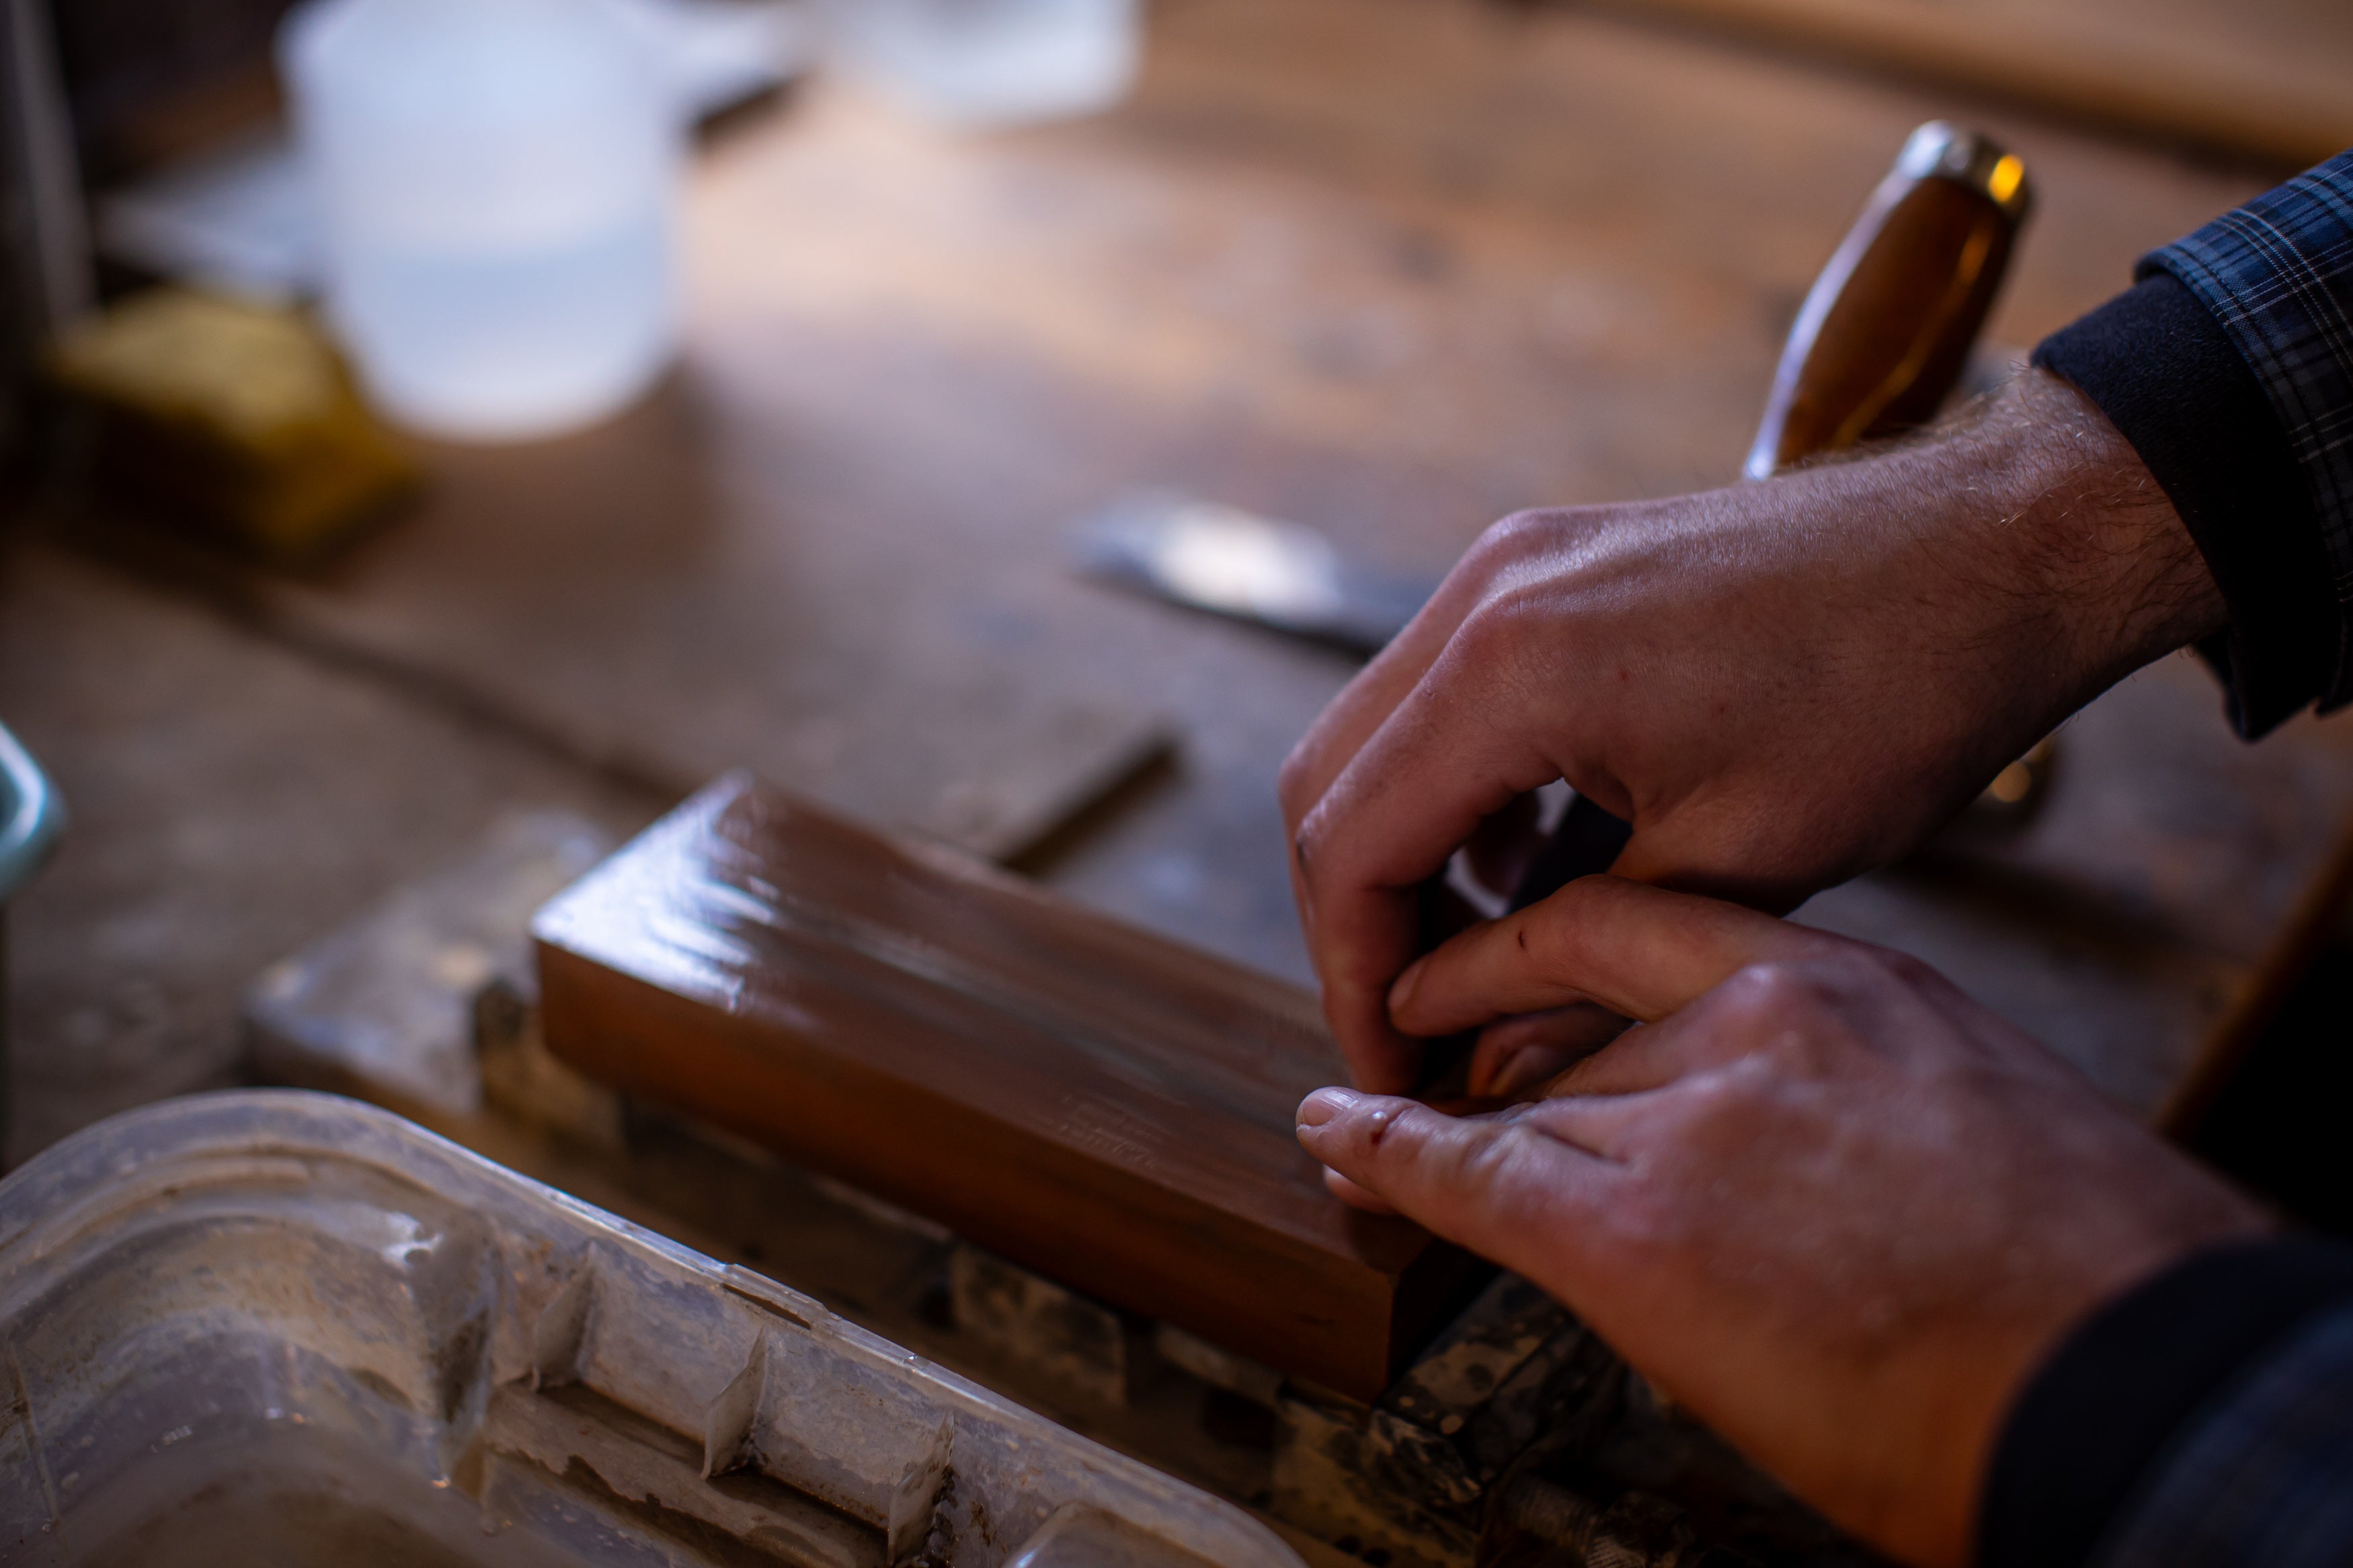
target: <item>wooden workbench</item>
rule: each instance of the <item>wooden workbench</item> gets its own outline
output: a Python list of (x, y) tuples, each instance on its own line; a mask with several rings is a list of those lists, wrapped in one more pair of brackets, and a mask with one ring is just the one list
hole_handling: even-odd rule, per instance
[[(1148, 75), (1130, 106), (1089, 122), (958, 140), (828, 86), (807, 87), (715, 132), (695, 169), (686, 210), (690, 345), (679, 372), (649, 404), (605, 430), (538, 448), (429, 452), (440, 481), (423, 510), (320, 581), (266, 588), (269, 613), (309, 637), (436, 680), (570, 747), (681, 788), (736, 762), (868, 818), (1014, 851), (1078, 898), (1291, 978), (1306, 978), (1284, 879), (1271, 779), (1286, 747), (1350, 672), (1340, 658), (1083, 584), (1067, 568), (1071, 521), (1129, 486), (1166, 485), (1321, 526), (1347, 550), (1433, 576), (1491, 520), (1523, 506), (1667, 494), (1733, 478), (1784, 329), (1822, 258), (1913, 124), (1941, 113), (1985, 125), (2029, 158), (2043, 198), (1992, 336), (2023, 345), (2121, 287), (2134, 258), (2269, 183), (1940, 98), (1590, 16), (1402, 0), (1184, 0), (1157, 9)], [(2041, 825), (1826, 897), (1806, 917), (1915, 948), (2152, 1114), (2298, 924), (2353, 799), (2353, 739), (2310, 722), (2252, 752), (2230, 740), (2205, 676), (2168, 664), (2082, 720)], [(1148, 758), (1160, 734), (1179, 740), (1174, 773), (1043, 852), (1040, 825)]]
[[(1002, 848), (1162, 724), (1180, 741), (1176, 770), (1029, 862), (1062, 892), (1300, 980), (1271, 784), (1283, 750), (1350, 670), (1334, 657), (1101, 591), (1068, 575), (1064, 531), (1076, 514), (1128, 485), (1163, 483), (1315, 523), (1366, 555), (1434, 574), (1492, 518), (1525, 504), (1665, 493), (1732, 477), (1788, 315), (1903, 133), (1939, 112), (1984, 122), (2032, 159), (2045, 200), (1995, 334), (2022, 344), (2119, 286), (2134, 255), (2266, 184), (1909, 90), (1572, 13), (1518, 16), (1449, 0), (1166, 0), (1145, 87), (1128, 109), (1088, 123), (959, 142), (924, 132), (831, 88), (810, 89), (712, 137), (690, 192), (691, 342), (681, 373), (645, 407), (603, 432), (533, 449), (429, 452), (438, 486), (427, 506), (319, 579), (245, 584), (255, 611), (295, 643), (516, 731), (536, 749), (488, 779), (522, 799), (583, 758), (661, 793), (741, 761), (839, 805)], [(2025, 837), (1963, 846), (1831, 896), (1807, 916), (1917, 948), (2148, 1108), (2293, 929), (2353, 792), (2337, 729), (2311, 724), (2254, 751), (2229, 740), (2204, 673), (2168, 660), (2075, 726), (2050, 813)], [(647, 1117), (602, 1161), (494, 1117), (422, 1107), (438, 1127), (573, 1192), (815, 1291), (899, 1341), (1237, 1498), (1268, 1498), (1329, 1540), (1388, 1542), (1377, 1503), (1422, 1510), (1365, 1424), (1413, 1444), (1414, 1472), (1451, 1485), (1443, 1443), (1387, 1407), (1352, 1413), (1283, 1395), (1279, 1447), (1208, 1435), (1198, 1387), (1164, 1375), (1130, 1407), (1089, 1410), (991, 1363), (975, 1317), (944, 1321), (921, 1263), (955, 1245), (847, 1193)], [(412, 790), (385, 749), (444, 757), (323, 677), (307, 700), (241, 664), (191, 660), (192, 674), (112, 723), (137, 739), (88, 822), (119, 845), (153, 822), (192, 840), (185, 751), (156, 752), (157, 711), (189, 731), (267, 704), (266, 768), (303, 746), (320, 753), (254, 809), (332, 799), (348, 823), (495, 784), (456, 776)], [(45, 951), (87, 948), (113, 986), (128, 937), (204, 926), (183, 900), (53, 930)], [(224, 888), (248, 905), (322, 878), (324, 833), (273, 838)], [(129, 611), (71, 643), (78, 668), (138, 630)], [(106, 710), (84, 687), (56, 702), (58, 744)], [(125, 1058), (55, 1031), (121, 1095)], [(1645, 1487), (1689, 1489), (1644, 1449)], [(1277, 1476), (1304, 1454), (1323, 1493)], [(116, 851), (124, 884), (163, 865)], [(540, 1079), (516, 1102), (548, 1120)]]

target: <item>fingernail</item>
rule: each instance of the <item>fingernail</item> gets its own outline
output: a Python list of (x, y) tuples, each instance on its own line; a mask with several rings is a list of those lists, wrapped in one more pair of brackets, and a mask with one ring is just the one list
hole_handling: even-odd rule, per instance
[(1426, 961), (1418, 961), (1403, 973), (1393, 984), (1388, 999), (1388, 1011), (1393, 1018), (1407, 1008), (1419, 986), (1426, 965)]
[(1329, 1087), (1316, 1090), (1303, 1100), (1297, 1113), (1298, 1125), (1303, 1130), (1323, 1126), (1358, 1103), (1361, 1098), (1352, 1090), (1337, 1087)]

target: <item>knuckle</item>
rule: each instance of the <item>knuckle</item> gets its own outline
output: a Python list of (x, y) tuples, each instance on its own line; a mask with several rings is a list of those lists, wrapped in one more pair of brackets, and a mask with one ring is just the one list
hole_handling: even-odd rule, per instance
[(1512, 918), (1514, 942), (1523, 963), (1537, 978), (1571, 983), (1591, 970), (1592, 929), (1587, 903), (1562, 891)]
[(1820, 1012), (1823, 993), (1819, 977), (1798, 964), (1769, 961), (1751, 963), (1736, 971), (1719, 986), (1719, 1005), (1728, 1022), (1765, 1034), (1780, 1033)]
[(1722, 987), (1725, 1012), (1718, 1021), (1742, 1052), (1739, 1059), (1707, 1076), (1707, 1092), (1694, 1102), (1713, 1114), (1746, 1115), (1742, 1109), (1769, 1091), (1772, 1079), (1814, 1078), (1831, 1070), (1847, 1035), (1841, 998), (1849, 989), (1832, 963), (1758, 963), (1738, 972)]
[(1620, 509), (1608, 506), (1534, 508), (1511, 513), (1486, 528), (1463, 558), (1465, 563), (1488, 574), (1522, 563), (1577, 551), (1606, 536)]
[(1293, 749), (1283, 761), (1277, 776), (1277, 797), (1287, 822), (1296, 826), (1315, 803), (1315, 761), (1303, 742)]
[(1871, 981), (1908, 990), (1921, 989), (1940, 978), (1932, 966), (1923, 960), (1912, 954), (1884, 948), (1870, 947), (1850, 955), (1850, 959)]
[(1551, 531), (1549, 519), (1552, 514), (1543, 510), (1525, 510), (1505, 516), (1485, 529), (1466, 553), (1464, 562), (1481, 567), (1491, 567), (1521, 558), (1534, 549), (1541, 546)]
[(1691, 1100), (1690, 1111), (1694, 1136), (1704, 1137), (1720, 1129), (1729, 1129), (1742, 1142), (1754, 1132), (1758, 1107), (1775, 1100), (1793, 1062), (1784, 1058), (1799, 1058), (1799, 1066), (1810, 1061), (1816, 1036), (1810, 1031), (1791, 1030), (1781, 1033), (1766, 1051), (1734, 1060), (1701, 1076)]
[(1330, 832), (1326, 813), (1317, 807), (1311, 807), (1303, 815), (1291, 836), (1291, 847), (1296, 868), (1302, 879), (1311, 884), (1315, 883), (1324, 848), (1329, 843)]
[(1471, 669), (1490, 672), (1508, 668), (1519, 658), (1546, 621), (1546, 611), (1535, 592), (1525, 586), (1509, 586), (1489, 593), (1462, 620), (1449, 648), (1450, 655)]

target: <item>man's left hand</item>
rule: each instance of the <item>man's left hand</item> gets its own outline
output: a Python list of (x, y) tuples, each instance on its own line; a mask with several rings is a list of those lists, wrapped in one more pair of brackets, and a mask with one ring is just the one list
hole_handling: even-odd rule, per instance
[(1575, 1310), (1636, 1367), (1798, 1493), (1867, 1541), (1922, 1568), (1955, 1568), (1968, 1561), (1977, 1500), (2002, 1415), (2030, 1373), (2070, 1327), (2102, 1302), (2200, 1246), (2264, 1229), (2263, 1211), (2121, 1113), (2073, 1070), (1915, 960), (1719, 902), (1593, 877), (1440, 948), (1401, 976), (1389, 1000), (1397, 1027), (1427, 1037), (1588, 1001), (1642, 1022), (1564, 1075), (1546, 1098), (1485, 1116), (1451, 1117), (1409, 1100), (1321, 1089), (1301, 1106), (1300, 1138), (1352, 1197), (1393, 1209), (1537, 1282)]

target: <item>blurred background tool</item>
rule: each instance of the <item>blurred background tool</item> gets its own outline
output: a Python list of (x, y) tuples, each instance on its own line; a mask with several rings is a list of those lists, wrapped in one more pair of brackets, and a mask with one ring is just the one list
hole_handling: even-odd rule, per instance
[(316, 561), (366, 525), (419, 480), (417, 468), (362, 405), (333, 348), (301, 312), (164, 287), (140, 294), (76, 324), (57, 340), (51, 371), (79, 419), (81, 481), (163, 522), (193, 526), (275, 563)]
[(1401, 631), (1437, 586), (1430, 581), (1376, 573), (1339, 552), (1325, 536), (1312, 529), (1171, 492), (1142, 490), (1118, 500), (1081, 524), (1076, 543), (1082, 568), (1092, 576), (1182, 605), (1261, 626), (1368, 658)]

